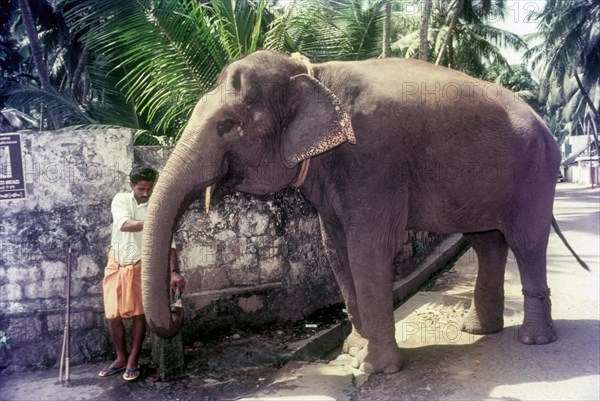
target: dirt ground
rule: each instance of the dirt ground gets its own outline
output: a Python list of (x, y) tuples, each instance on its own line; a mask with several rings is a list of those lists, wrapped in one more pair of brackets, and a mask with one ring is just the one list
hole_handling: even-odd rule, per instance
[[(213, 338), (205, 342), (197, 342), (185, 348), (185, 376), (163, 382), (150, 357), (149, 350), (145, 350), (139, 362), (141, 371), (140, 380), (125, 382), (120, 375), (99, 379), (97, 373), (111, 361), (71, 366), (69, 387), (60, 384), (58, 378), (59, 371), (56, 367), (27, 372), (20, 375), (0, 376), (0, 401), (11, 401), (115, 400), (120, 399), (158, 401), (164, 400), (195, 401), (232, 400), (254, 391), (262, 385), (286, 363), (295, 357), (294, 353), (312, 336), (337, 324), (346, 317), (342, 305), (336, 305), (310, 316), (305, 320), (290, 325), (236, 333)], [(19, 380), (26, 376), (28, 380)], [(30, 388), (35, 382), (35, 389)]]

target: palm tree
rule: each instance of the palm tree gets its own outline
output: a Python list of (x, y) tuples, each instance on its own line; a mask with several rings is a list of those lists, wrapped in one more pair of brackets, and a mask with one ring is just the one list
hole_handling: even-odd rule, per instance
[(452, 35), (453, 35), (460, 16), (463, 10), (464, 0), (457, 0), (452, 16), (452, 19), (446, 33), (444, 41), (441, 47), (436, 60), (436, 65), (439, 65), (444, 57), (447, 50), (451, 41)]
[(541, 43), (533, 48), (528, 54), (531, 58), (534, 66), (541, 66), (541, 84), (542, 94), (547, 94), (551, 87), (557, 83), (561, 86), (568, 78), (574, 78), (580, 91), (588, 106), (599, 119), (598, 107), (593, 101), (589, 93), (597, 91), (600, 84), (600, 31), (597, 26), (600, 19), (600, 2), (592, 0), (548, 0), (542, 12), (534, 18), (538, 21), (538, 33), (532, 36), (535, 39), (544, 39)]
[(428, 34), (430, 18), (432, 2), (432, 0), (424, 0), (421, 18), (421, 22), (419, 34), (419, 50), (418, 59), (426, 61), (428, 58)]
[(392, 7), (391, 0), (385, 2), (383, 34), (382, 47), (382, 57), (391, 57), (392, 52), (391, 51), (391, 21)]
[(545, 114), (543, 104), (541, 104), (537, 95), (540, 87), (525, 64), (516, 65), (512, 65), (508, 68), (505, 66), (497, 63), (492, 65), (488, 68), (484, 77), (485, 80), (492, 81), (509, 89), (525, 100), (537, 113), (541, 115)]
[(541, 67), (541, 97), (548, 99), (546, 106), (550, 110), (559, 108), (563, 129), (568, 132), (575, 133), (580, 129), (593, 136), (596, 147), (600, 144), (597, 133), (600, 122), (600, 44), (600, 31), (597, 26), (600, 19), (600, 2), (593, 0), (548, 0), (542, 12), (534, 16), (538, 23), (538, 32), (531, 37), (542, 41), (526, 54), (531, 57), (534, 67)]
[[(2, 112), (17, 116), (22, 122), (29, 124), (34, 121), (34, 126), (41, 129), (52, 126), (48, 121), (48, 114), (41, 111), (46, 110), (51, 111), (54, 128), (62, 125), (85, 124), (101, 122), (96, 113), (99, 103), (89, 104), (92, 98), (91, 81), (87, 65), (87, 53), (79, 44), (77, 38), (68, 28), (64, 20), (63, 10), (66, 5), (64, 1), (54, 1), (52, 6), (45, 0), (9, 0), (7, 9), (2, 9), (9, 29), (4, 35), (9, 35), (15, 48), (13, 52), (21, 56), (19, 62), (8, 73), (0, 75), (0, 93)], [(108, 114), (113, 124), (123, 107), (118, 107)], [(98, 74), (104, 82), (106, 74)], [(19, 47), (20, 43), (25, 43), (27, 48)], [(28, 51), (30, 41), (32, 45), (32, 52)]]
[(226, 64), (244, 54), (263, 46), (266, 34), (274, 19), (262, 0), (254, 3), (244, 1), (212, 0), (204, 3), (176, 0), (83, 0), (68, 13), (68, 23), (74, 29), (83, 33), (82, 40), (93, 52), (100, 54), (113, 68), (112, 73), (121, 76), (115, 85), (123, 93), (139, 115), (152, 125), (155, 132), (175, 138), (181, 132), (196, 101), (213, 86), (219, 73)]
[[(265, 45), (263, 41), (267, 38), (281, 50), (287, 50), (291, 43), (286, 32), (264, 35), (273, 25), (273, 16), (262, 0), (255, 4), (244, 1), (205, 1), (201, 3), (185, 0), (115, 1), (67, 0), (54, 3), (56, 15), (54, 26), (43, 33), (45, 38), (53, 37), (56, 30), (66, 35), (50, 43), (42, 43), (49, 67), (51, 90), (14, 80), (9, 87), (2, 90), (1, 96), (9, 96), (8, 104), (23, 110), (40, 101), (54, 110), (64, 124), (98, 124), (123, 126), (137, 129), (136, 143), (155, 144), (173, 141), (187, 120), (187, 115), (199, 97), (211, 88), (220, 70), (231, 60)], [(37, 6), (46, 4), (46, 0), (29, 0)], [(64, 10), (68, 25), (62, 20)]]
[[(21, 12), (22, 20), (27, 32), (27, 36), (30, 44), (32, 57), (36, 67), (41, 84), (42, 89), (47, 92), (53, 92), (54, 89), (51, 84), (48, 69), (43, 54), (42, 47), (39, 40), (37, 30), (28, 0), (18, 0), (19, 8)], [(55, 129), (60, 128), (62, 125), (52, 108), (47, 108), (52, 121), (52, 124)]]
[[(428, 61), (437, 62), (479, 77), (484, 77), (488, 65), (498, 63), (509, 69), (509, 65), (501, 53), (499, 46), (504, 45), (518, 50), (526, 48), (526, 43), (517, 35), (492, 26), (489, 22), (489, 18), (500, 19), (504, 18), (506, 8), (503, 0), (493, 1), (487, 0), (479, 2), (471, 0), (460, 0), (455, 3), (434, 2), (433, 9), (430, 14), (427, 39), (428, 43), (427, 47), (432, 50), (429, 55)], [(417, 57), (419, 49), (424, 47), (422, 30), (425, 26), (420, 22), (424, 18), (424, 14), (412, 18), (404, 17), (403, 26), (410, 28), (392, 47), (396, 54), (406, 57)], [(457, 5), (461, 5), (461, 12), (457, 13)]]
[(368, 1), (356, 0), (305, 0), (297, 3), (302, 6), (297, 8), (298, 12), (289, 22), (285, 28), (294, 44), (294, 48), (314, 61), (345, 60), (360, 60), (370, 58), (379, 57), (382, 52), (383, 24), (387, 0), (372, 0)]

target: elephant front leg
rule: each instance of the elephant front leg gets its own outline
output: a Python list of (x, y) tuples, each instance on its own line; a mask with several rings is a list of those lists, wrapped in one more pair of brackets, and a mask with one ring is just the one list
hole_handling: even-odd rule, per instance
[(366, 344), (357, 354), (352, 362), (352, 366), (367, 373), (393, 373), (400, 370), (403, 363), (402, 356), (395, 339), (395, 324), (393, 316), (393, 296), (392, 292), (393, 272), (393, 254), (381, 249), (364, 249), (369, 247), (363, 245), (362, 251), (357, 247), (352, 247), (353, 251), (349, 251), (350, 263), (356, 294), (356, 300), (361, 326), (356, 328), (358, 335), (366, 340)]
[(345, 340), (343, 345), (342, 352), (346, 353), (355, 358), (363, 348), (367, 345), (368, 341), (361, 335), (353, 324), (351, 333)]
[(331, 266), (343, 297), (352, 327), (351, 334), (345, 339), (342, 351), (354, 357), (366, 346), (367, 340), (359, 334), (361, 323), (357, 305), (355, 288), (349, 264), (345, 238), (342, 230), (331, 224), (326, 224), (320, 217), (321, 232), (325, 253)]

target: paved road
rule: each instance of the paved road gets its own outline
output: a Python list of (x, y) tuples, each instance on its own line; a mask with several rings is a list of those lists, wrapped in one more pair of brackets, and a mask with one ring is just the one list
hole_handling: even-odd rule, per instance
[[(344, 357), (330, 363), (289, 363), (247, 400), (327, 401), (467, 400), (600, 400), (600, 191), (562, 182), (559, 186), (555, 205), (555, 215), (569, 241), (591, 268), (590, 274), (580, 267), (556, 235), (551, 235), (548, 256), (549, 284), (552, 290), (553, 314), (559, 337), (557, 342), (541, 346), (524, 346), (515, 339), (518, 326), (522, 321), (522, 295), (514, 257), (510, 256), (506, 276), (505, 331), (491, 336), (469, 335), (458, 331), (461, 318), (468, 308), (476, 272), (476, 257), (472, 251), (467, 252), (450, 271), (443, 275), (430, 290), (418, 293), (396, 311), (397, 340), (404, 350), (405, 366), (402, 371), (391, 375), (373, 375), (368, 378), (350, 367)], [(190, 386), (169, 385), (161, 392), (140, 383), (125, 383), (117, 377), (102, 381), (95, 377), (99, 365), (77, 366), (72, 388), (65, 389), (56, 384), (57, 371), (39, 372), (21, 376), (0, 377), (0, 401), (47, 400), (191, 400), (202, 399), (190, 391)]]

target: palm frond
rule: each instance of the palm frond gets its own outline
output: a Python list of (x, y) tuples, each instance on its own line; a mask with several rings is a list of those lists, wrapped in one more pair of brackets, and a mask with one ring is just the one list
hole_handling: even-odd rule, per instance
[(125, 93), (127, 100), (131, 102), (139, 113), (146, 116), (147, 121), (157, 121), (157, 130), (167, 133), (176, 121), (184, 120), (202, 93), (210, 89), (220, 71), (229, 59), (220, 43), (215, 43), (214, 20), (206, 8), (192, 1), (162, 0), (85, 0), (78, 6), (74, 7), (68, 17), (75, 27), (84, 33), (83, 38), (90, 47), (116, 65), (115, 69), (126, 72), (116, 86)]
[(367, 7), (363, 8), (363, 2), (359, 0), (354, 0), (352, 3), (353, 10), (352, 15), (347, 15), (347, 26), (346, 30), (349, 42), (357, 60), (367, 59), (381, 55), (382, 42), (384, 11), (385, 0), (378, 0), (368, 4)]
[(91, 124), (96, 123), (81, 107), (79, 103), (70, 95), (65, 92), (59, 92), (53, 89), (43, 89), (39, 87), (31, 85), (15, 85), (2, 91), (0, 95), (9, 97), (7, 103), (16, 108), (25, 108), (35, 104), (39, 105), (38, 109), (45, 108), (52, 109), (58, 119), (66, 126), (78, 124)]
[(289, 32), (292, 26), (294, 16), (298, 9), (298, 4), (300, 0), (294, 0), (285, 10), (283, 14), (278, 17), (273, 19), (269, 25), (268, 30), (265, 35), (264, 44), (265, 49), (283, 52), (297, 52), (298, 50)]
[(340, 60), (357, 60), (377, 57), (381, 54), (382, 24), (384, 13), (383, 8), (385, 1), (381, 0), (372, 1), (350, 0), (304, 0), (302, 4), (302, 11), (291, 20), (288, 31), (295, 43), (296, 48), (311, 59), (317, 61)]
[(583, 79), (587, 86), (592, 87), (600, 84), (600, 28), (598, 28), (598, 21), (600, 17), (600, 3), (592, 0), (548, 0), (543, 10), (533, 17), (538, 21), (538, 32), (543, 41), (534, 47), (527, 54), (535, 68), (542, 68), (542, 95), (547, 94), (551, 86), (562, 83), (572, 75), (576, 69), (581, 68), (583, 73)]
[(23, 129), (21, 128), (26, 125), (23, 123), (26, 123), (33, 127), (38, 128), (39, 124), (37, 120), (29, 115), (15, 108), (10, 107), (6, 108), (3, 108), (0, 112), (9, 122), (12, 127), (18, 130)]
[(410, 58), (416, 57), (419, 49), (419, 32), (420, 31), (416, 30), (405, 35), (397, 41), (391, 44), (392, 51), (397, 54), (399, 54), (403, 57)]

